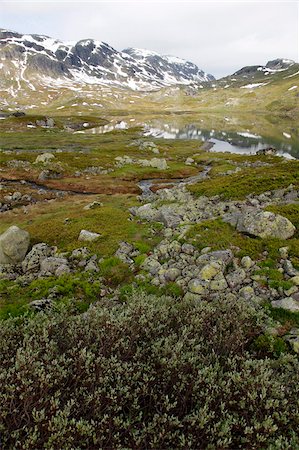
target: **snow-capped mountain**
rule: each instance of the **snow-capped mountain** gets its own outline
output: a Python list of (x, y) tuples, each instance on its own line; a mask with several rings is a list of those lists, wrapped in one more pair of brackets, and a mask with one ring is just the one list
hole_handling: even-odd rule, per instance
[(254, 77), (260, 72), (266, 75), (274, 74), (275, 73), (284, 71), (296, 63), (292, 60), (288, 59), (283, 59), (279, 58), (274, 60), (270, 61), (269, 60), (265, 66), (260, 65), (252, 66), (248, 66), (244, 67), (233, 74), (232, 76), (240, 76), (244, 78), (249, 78)]
[(69, 86), (73, 83), (96, 84), (111, 85), (131, 88), (137, 90), (148, 90), (157, 89), (164, 86), (194, 84), (214, 80), (213, 76), (205, 73), (192, 63), (172, 56), (164, 56), (146, 50), (132, 49), (127, 49), (123, 51), (118, 51), (104, 42), (87, 39), (76, 42), (64, 42), (42, 35), (27, 35), (0, 29), (0, 87), (9, 80), (16, 83), (18, 89), (25, 87), (35, 90), (39, 83), (53, 85)]

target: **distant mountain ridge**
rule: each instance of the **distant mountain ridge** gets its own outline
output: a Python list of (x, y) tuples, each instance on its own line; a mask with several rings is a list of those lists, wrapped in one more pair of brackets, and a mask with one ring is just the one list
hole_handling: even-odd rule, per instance
[(56, 79), (58, 83), (67, 82), (121, 86), (139, 90), (149, 90), (174, 85), (186, 85), (212, 81), (214, 77), (206, 73), (191, 62), (172, 56), (164, 56), (150, 51), (130, 48), (119, 52), (106, 43), (90, 39), (86, 39), (75, 42), (63, 42), (46, 36), (34, 34), (22, 34), (11, 31), (0, 29), (0, 67), (2, 79), (9, 76), (17, 81), (21, 87), (26, 81), (33, 89), (38, 77), (40, 80), (51, 79), (52, 85)]

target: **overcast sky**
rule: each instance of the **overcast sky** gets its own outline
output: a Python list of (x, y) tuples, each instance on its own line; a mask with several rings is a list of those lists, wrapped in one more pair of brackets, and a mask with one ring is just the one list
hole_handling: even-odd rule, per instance
[(35, 33), (44, 34), (63, 40), (79, 40), (85, 38), (91, 38), (107, 42), (118, 50), (130, 47), (146, 48), (164, 54), (171, 54), (194, 62), (201, 68), (217, 77), (230, 74), (246, 65), (263, 64), (272, 59), (279, 57), (289, 58), (298, 61), (298, 2), (281, 1), (277, 2), (267, 1), (246, 2), (208, 1), (147, 1), (143, 0), (133, 1), (62, 1), (8, 1), (0, 0), (0, 27), (24, 33)]

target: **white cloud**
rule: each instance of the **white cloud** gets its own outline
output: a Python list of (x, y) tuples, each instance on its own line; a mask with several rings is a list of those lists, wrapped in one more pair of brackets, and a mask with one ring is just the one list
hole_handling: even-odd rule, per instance
[(12, 1), (0, 1), (0, 12), (1, 26), (21, 32), (46, 34), (64, 40), (76, 40), (89, 37), (107, 42), (119, 50), (131, 46), (151, 49), (166, 54), (172, 54), (193, 61), (205, 70), (217, 76), (221, 76), (231, 73), (245, 65), (262, 64), (277, 57), (283, 57), (298, 60), (298, 5), (293, 2), (282, 1), (278, 2), (231, 2), (149, 1), (141, 0), (133, 2), (123, 0), (116, 2), (76, 2), (62, 1), (32, 2), (22, 1), (16, 2)]

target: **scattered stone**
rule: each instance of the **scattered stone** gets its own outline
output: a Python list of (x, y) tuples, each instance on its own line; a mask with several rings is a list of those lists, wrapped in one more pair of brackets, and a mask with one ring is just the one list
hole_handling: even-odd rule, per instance
[(196, 294), (202, 295), (206, 293), (207, 292), (206, 288), (208, 283), (203, 281), (204, 280), (197, 279), (193, 279), (189, 282), (188, 287), (188, 289), (191, 293)]
[(167, 270), (166, 270), (164, 274), (165, 280), (168, 281), (173, 282), (180, 276), (181, 272), (178, 268), (171, 268)]
[(44, 275), (54, 275), (59, 276), (65, 273), (69, 273), (70, 271), (68, 264), (67, 258), (49, 256), (51, 257), (44, 258), (41, 262), (40, 266), (41, 274)]
[(43, 170), (39, 175), (38, 180), (40, 181), (44, 181), (50, 179), (58, 179), (62, 178), (63, 175), (62, 172), (54, 169), (45, 169), (47, 170)]
[(277, 155), (278, 152), (277, 151), (274, 147), (266, 147), (268, 148), (261, 149), (256, 152), (256, 155), (263, 155), (270, 156)]
[(55, 156), (51, 153), (44, 153), (42, 154), (37, 156), (36, 160), (35, 160), (34, 164), (42, 163), (44, 164), (49, 162), (54, 159), (55, 159)]
[(91, 242), (96, 240), (97, 239), (101, 236), (99, 233), (91, 232), (87, 230), (81, 230), (79, 235), (78, 240), (83, 241)]
[(22, 269), (24, 273), (38, 272), (40, 269), (40, 265), (42, 261), (46, 258), (54, 255), (54, 247), (50, 247), (45, 243), (41, 243), (34, 245), (31, 250), (26, 256), (22, 263)]
[(100, 207), (104, 206), (103, 205), (101, 202), (97, 201), (92, 201), (94, 202), (90, 203), (83, 207), (83, 210), (87, 210), (94, 209)]
[(99, 272), (99, 268), (97, 262), (93, 260), (91, 260), (86, 264), (85, 269), (85, 271), (94, 272)]
[(289, 260), (285, 260), (283, 263), (283, 267), (284, 271), (287, 275), (291, 277), (295, 277), (295, 276), (299, 275), (299, 273), (293, 266), (292, 262)]
[(37, 311), (43, 311), (51, 308), (52, 304), (52, 299), (46, 298), (38, 300), (36, 300), (31, 302), (29, 305), (31, 308)]
[(254, 264), (254, 263), (250, 257), (248, 256), (244, 256), (241, 260), (241, 264), (244, 269), (249, 270)]
[(185, 160), (185, 165), (190, 165), (194, 164), (195, 160), (193, 158), (189, 157)]

